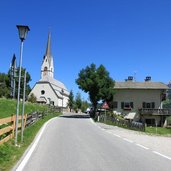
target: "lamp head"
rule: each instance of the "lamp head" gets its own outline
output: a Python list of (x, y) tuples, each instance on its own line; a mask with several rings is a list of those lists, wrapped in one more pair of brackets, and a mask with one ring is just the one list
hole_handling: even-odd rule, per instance
[(24, 41), (26, 38), (28, 31), (30, 31), (29, 27), (27, 26), (21, 25), (17, 25), (18, 30), (19, 34), (19, 39), (20, 37), (21, 41)]

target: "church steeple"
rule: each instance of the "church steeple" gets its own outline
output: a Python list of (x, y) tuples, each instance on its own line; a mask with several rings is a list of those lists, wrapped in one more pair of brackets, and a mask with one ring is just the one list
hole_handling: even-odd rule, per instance
[(48, 39), (46, 51), (46, 56), (51, 56), (51, 33), (49, 31), (48, 38)]
[(51, 52), (51, 34), (49, 31), (47, 44), (46, 51), (45, 56), (44, 56), (42, 65), (41, 70), (41, 78), (48, 77), (46, 76), (51, 77), (53, 78), (54, 74), (53, 57), (52, 59)]

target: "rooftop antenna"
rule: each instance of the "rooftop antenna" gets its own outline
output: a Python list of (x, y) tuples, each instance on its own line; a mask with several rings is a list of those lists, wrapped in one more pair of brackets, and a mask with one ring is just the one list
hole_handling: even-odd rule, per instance
[(134, 82), (136, 82), (136, 77), (137, 71), (134, 71)]

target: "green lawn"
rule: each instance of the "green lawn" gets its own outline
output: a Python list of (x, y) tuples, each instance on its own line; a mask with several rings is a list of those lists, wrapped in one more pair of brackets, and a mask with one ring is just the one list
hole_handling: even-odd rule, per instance
[(156, 127), (146, 127), (145, 130), (146, 133), (155, 134), (162, 135), (166, 135), (171, 136), (171, 128), (169, 128), (157, 127), (157, 130)]
[[(8, 117), (14, 114), (16, 114), (16, 104), (17, 104), (16, 100), (12, 100), (3, 98), (0, 98), (0, 119), (3, 118)], [(27, 114), (32, 112), (35, 111), (45, 111), (49, 108), (45, 105), (34, 104), (27, 102), (25, 104), (25, 113), (27, 113)], [(20, 102), (20, 113), (21, 115), (22, 107), (22, 102)]]

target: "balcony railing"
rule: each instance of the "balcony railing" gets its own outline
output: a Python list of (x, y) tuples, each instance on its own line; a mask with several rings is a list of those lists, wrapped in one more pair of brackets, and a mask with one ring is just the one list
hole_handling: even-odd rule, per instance
[(142, 115), (164, 115), (168, 116), (171, 115), (171, 109), (150, 109), (152, 108), (148, 109), (150, 108), (146, 109), (148, 108), (142, 108), (144, 109), (139, 109), (139, 113)]

